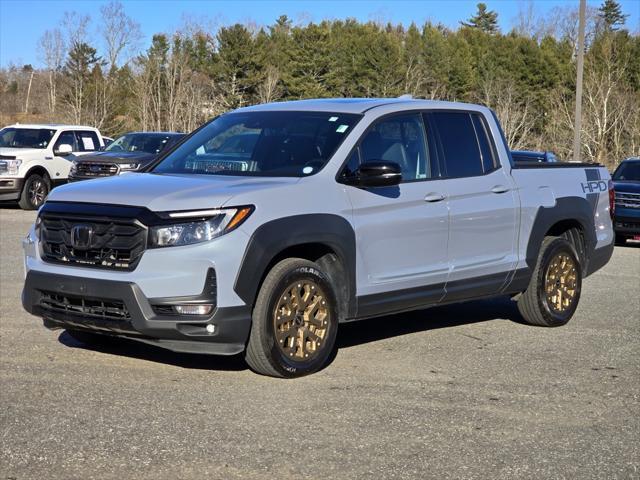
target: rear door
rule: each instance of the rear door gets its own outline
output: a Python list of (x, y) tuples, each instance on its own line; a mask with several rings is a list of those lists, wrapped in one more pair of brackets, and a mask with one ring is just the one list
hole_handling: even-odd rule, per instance
[(427, 123), (433, 131), (443, 176), (447, 190), (450, 213), (448, 257), (451, 269), (447, 282), (445, 300), (452, 300), (490, 294), (499, 291), (517, 262), (518, 204), (514, 181), (501, 165), (485, 118), (479, 112), (451, 111), (435, 111), (426, 114)]
[(345, 169), (345, 174), (352, 172), (362, 163), (384, 160), (398, 163), (402, 169), (403, 181), (399, 186), (370, 188), (345, 187), (352, 205), (357, 241), (357, 259), (356, 263), (358, 291), (359, 301), (359, 315), (367, 315), (369, 311), (377, 313), (411, 308), (411, 303), (420, 304), (439, 301), (444, 296), (444, 286), (448, 273), (447, 251), (448, 219), (444, 181), (437, 180), (437, 164), (431, 161), (421, 113), (401, 113), (379, 119), (366, 133), (352, 155)]

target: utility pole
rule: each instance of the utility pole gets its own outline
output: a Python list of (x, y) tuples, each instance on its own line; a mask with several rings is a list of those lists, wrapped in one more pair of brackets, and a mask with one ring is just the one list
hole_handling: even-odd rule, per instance
[(586, 0), (580, 0), (579, 13), (579, 21), (577, 63), (576, 103), (575, 108), (574, 134), (573, 155), (574, 161), (581, 162), (581, 135), (582, 113), (582, 97), (583, 81), (584, 59), (585, 20), (586, 6)]

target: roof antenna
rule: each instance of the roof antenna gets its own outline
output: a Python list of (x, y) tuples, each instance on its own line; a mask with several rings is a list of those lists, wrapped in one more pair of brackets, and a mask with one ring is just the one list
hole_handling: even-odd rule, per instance
[(409, 94), (404, 94), (396, 98), (406, 100), (413, 99), (413, 95)]

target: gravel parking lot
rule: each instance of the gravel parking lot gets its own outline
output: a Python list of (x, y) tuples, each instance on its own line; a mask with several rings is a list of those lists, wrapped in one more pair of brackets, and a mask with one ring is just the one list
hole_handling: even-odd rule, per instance
[(20, 300), (23, 276), (20, 242), (36, 214), (3, 207), (0, 211), (0, 266), (1, 442), (0, 479), (46, 478), (422, 478), (640, 478), (640, 247), (616, 247), (612, 262), (585, 282), (578, 312), (568, 326), (551, 330), (521, 324), (514, 304), (508, 299), (472, 302), (344, 325), (339, 334), (340, 351), (330, 367), (317, 374), (290, 382), (258, 376), (247, 369), (242, 359), (179, 354), (127, 341), (96, 350), (75, 342), (63, 331), (44, 330), (40, 320), (22, 311)]

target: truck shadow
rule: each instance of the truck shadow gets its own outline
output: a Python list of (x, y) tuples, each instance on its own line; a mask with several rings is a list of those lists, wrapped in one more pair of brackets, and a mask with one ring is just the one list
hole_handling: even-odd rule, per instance
[[(473, 301), (465, 303), (439, 307), (347, 323), (340, 325), (337, 341), (338, 349), (347, 348), (394, 337), (443, 328), (460, 326), (499, 319), (506, 319), (519, 323), (523, 323), (514, 302), (507, 298)], [(183, 353), (177, 353), (155, 346), (127, 339), (106, 337), (104, 344), (85, 344), (76, 340), (64, 330), (58, 337), (59, 342), (70, 348), (81, 348), (108, 354), (117, 355), (190, 369), (232, 371), (242, 371), (248, 368), (241, 354), (232, 356), (219, 356)], [(329, 360), (332, 362), (335, 355)]]

